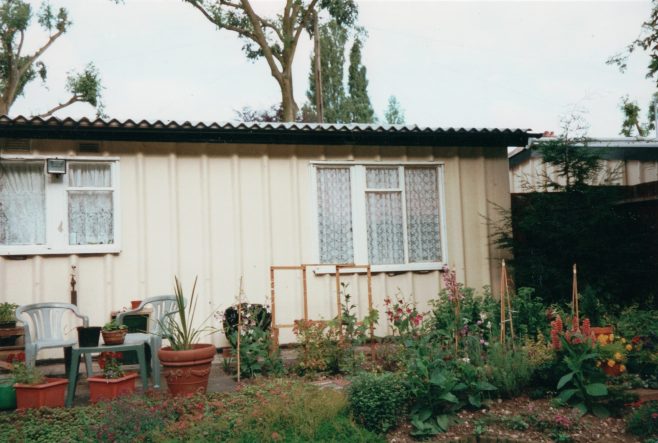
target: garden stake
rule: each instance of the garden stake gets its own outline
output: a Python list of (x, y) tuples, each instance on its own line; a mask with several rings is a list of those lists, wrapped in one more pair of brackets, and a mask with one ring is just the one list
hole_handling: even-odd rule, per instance
[(576, 332), (580, 330), (579, 309), (578, 297), (577, 278), (577, 267), (575, 263), (573, 265), (573, 273), (572, 296), (572, 300), (573, 328)]
[(238, 297), (238, 310), (237, 343), (237, 382), (240, 383), (240, 367), (241, 359), (240, 355), (241, 329), (241, 309), (242, 309), (241, 305), (243, 290), (243, 276), (241, 276), (240, 281), (240, 285)]
[(500, 331), (500, 340), (502, 344), (505, 344), (506, 338), (506, 323), (510, 322), (510, 334), (512, 341), (512, 349), (516, 348), (514, 343), (515, 339), (513, 324), (513, 313), (511, 303), (511, 296), (509, 288), (507, 269), (505, 260), (503, 258), (501, 269), (501, 283), (500, 298), (501, 308)]

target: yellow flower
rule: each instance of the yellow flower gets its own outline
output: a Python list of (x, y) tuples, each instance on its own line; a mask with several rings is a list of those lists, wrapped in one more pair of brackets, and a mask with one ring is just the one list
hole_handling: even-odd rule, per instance
[(631, 351), (633, 348), (631, 344), (627, 344), (625, 348), (627, 351)]
[(609, 335), (609, 340), (610, 342), (614, 341), (614, 335), (612, 334)]
[(610, 359), (607, 361), (607, 365), (610, 367), (613, 367), (615, 365), (615, 361)]
[(626, 343), (626, 339), (624, 338), (622, 338), (621, 341), (622, 344), (625, 344)]
[(625, 372), (626, 370), (626, 369), (625, 365), (621, 364), (620, 367), (620, 372)]
[(601, 365), (601, 361), (597, 361), (596, 363), (596, 367), (600, 367)]
[(614, 355), (614, 359), (618, 361), (621, 361), (623, 358), (622, 354), (618, 352), (617, 351)]
[(608, 336), (606, 335), (599, 335), (597, 339), (601, 345), (606, 345), (608, 341)]

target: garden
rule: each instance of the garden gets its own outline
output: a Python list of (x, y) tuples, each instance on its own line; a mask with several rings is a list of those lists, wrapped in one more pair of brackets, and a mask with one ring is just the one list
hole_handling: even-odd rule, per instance
[[(576, 293), (570, 303), (546, 305), (529, 287), (503, 293), (503, 297), (494, 298), (487, 287), (479, 292), (458, 283), (454, 271), (443, 269), (443, 289), (426, 313), (419, 310), (411, 296), (399, 293), (385, 299), (382, 313), (373, 310), (359, 319), (347, 285), (342, 285), (340, 315), (329, 321), (301, 320), (295, 322), (296, 345), (284, 353), (295, 355), (284, 359), (272, 340), (270, 312), (266, 306), (238, 302), (223, 313), (223, 327), (232, 349), (223, 360), (223, 370), (241, 381), (234, 392), (174, 396), (155, 390), (80, 407), (27, 409), (0, 414), (0, 441), (332, 441), (562, 441), (658, 442), (658, 311), (631, 305), (607, 312)], [(371, 339), (371, 326), (387, 318), (391, 335)], [(105, 362), (106, 371), (123, 373), (114, 358)], [(197, 341), (203, 334), (195, 334), (190, 341)], [(592, 324), (589, 317), (596, 317), (600, 323)], [(186, 334), (189, 325), (177, 332)]]

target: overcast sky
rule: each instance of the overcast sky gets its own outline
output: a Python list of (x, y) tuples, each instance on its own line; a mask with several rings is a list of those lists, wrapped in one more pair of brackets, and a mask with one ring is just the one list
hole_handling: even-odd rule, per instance
[[(359, 22), (369, 32), (363, 55), (373, 107), (382, 119), (389, 95), (396, 95), (405, 111), (408, 124), (446, 127), (503, 127), (559, 131), (561, 117), (576, 109), (584, 111), (591, 126), (589, 136), (618, 136), (621, 119), (619, 108), (621, 96), (628, 95), (645, 109), (656, 84), (645, 78), (648, 57), (642, 53), (635, 53), (625, 74), (604, 62), (639, 35), (641, 23), (649, 17), (651, 1), (533, 2), (470, 2), (361, 0)], [(12, 115), (41, 113), (67, 98), (64, 86), (67, 71), (81, 70), (88, 61), (95, 61), (103, 78), (106, 113), (114, 119), (217, 121), (235, 120), (234, 110), (244, 107), (265, 108), (280, 101), (279, 90), (264, 61), (248, 62), (241, 50), (242, 42), (231, 32), (217, 30), (190, 6), (179, 0), (126, 0), (122, 6), (107, 0), (51, 0), (53, 6), (66, 6), (74, 23), (70, 31), (53, 45), (43, 57), (50, 73), (45, 85), (35, 80), (10, 111)], [(301, 106), (305, 100), (311, 45), (307, 38), (299, 47), (294, 70), (296, 101)], [(93, 118), (94, 112), (88, 105), (77, 104), (55, 115)], [(284, 0), (254, 1), (256, 11), (266, 13), (278, 10)], [(36, 27), (27, 40), (28, 48), (34, 48), (48, 36)], [(30, 1), (36, 8), (40, 1)]]

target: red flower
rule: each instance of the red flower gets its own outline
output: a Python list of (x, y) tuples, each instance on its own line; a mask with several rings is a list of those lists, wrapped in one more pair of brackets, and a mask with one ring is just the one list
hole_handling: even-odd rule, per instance
[(633, 344), (637, 344), (641, 342), (641, 338), (640, 336), (635, 336), (631, 341)]

